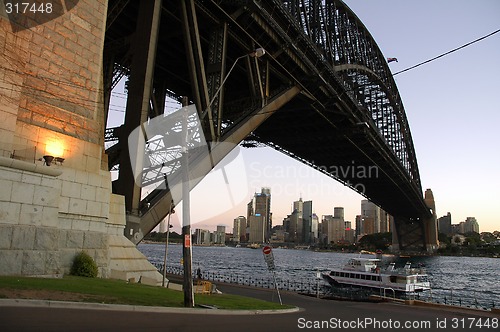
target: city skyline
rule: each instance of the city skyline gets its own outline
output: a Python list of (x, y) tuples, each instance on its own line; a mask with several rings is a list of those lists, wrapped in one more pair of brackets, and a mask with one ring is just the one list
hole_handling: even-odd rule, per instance
[[(497, 193), (496, 188), (500, 186), (500, 177), (496, 174), (500, 158), (495, 152), (500, 141), (495, 134), (500, 115), (498, 103), (494, 99), (500, 88), (500, 84), (496, 78), (500, 76), (500, 66), (491, 65), (488, 60), (500, 57), (499, 33), (480, 42), (422, 66), (395, 76), (396, 81), (408, 118), (415, 147), (422, 184), (422, 190), (432, 189), (436, 200), (436, 212), (438, 217), (451, 212), (455, 220), (463, 220), (474, 215), (481, 226), (481, 231), (493, 231), (499, 228), (498, 218), (495, 210)], [(470, 11), (470, 3), (465, 1), (426, 1), (415, 3), (403, 3), (393, 0), (383, 0), (375, 2), (363, 2), (347, 0), (346, 3), (362, 21), (378, 44), (385, 57), (396, 57), (398, 61), (389, 63), (391, 70), (395, 73), (463, 45), (498, 29), (498, 21), (496, 13), (500, 12), (500, 3), (493, 1), (481, 1), (474, 3), (474, 11)], [(243, 201), (250, 199), (254, 192), (262, 187), (274, 187), (273, 212), (273, 225), (280, 223), (290, 211), (290, 204), (301, 196), (305, 199), (314, 200), (314, 210), (319, 214), (331, 214), (334, 206), (344, 206), (346, 218), (353, 220), (359, 212), (359, 202), (364, 198), (330, 178), (313, 170), (302, 164), (269, 148), (241, 149), (240, 154), (244, 161), (247, 174), (246, 179), (240, 179), (235, 187), (246, 187), (247, 194)], [(246, 203), (235, 203), (220, 213), (197, 222), (214, 228), (220, 222), (230, 226), (235, 216), (244, 215)], [(192, 206), (193, 214), (208, 209), (214, 202), (207, 202), (200, 206)], [(218, 188), (226, 187), (223, 182)], [(424, 17), (426, 24), (421, 23)]]

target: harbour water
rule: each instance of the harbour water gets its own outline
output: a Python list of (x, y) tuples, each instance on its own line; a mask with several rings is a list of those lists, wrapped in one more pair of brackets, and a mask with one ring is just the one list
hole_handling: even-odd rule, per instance
[[(432, 301), (444, 303), (485, 308), (500, 307), (500, 258), (472, 257), (435, 256), (415, 257), (403, 257), (383, 256), (383, 261), (387, 262), (395, 260), (397, 267), (402, 266), (409, 260), (413, 265), (418, 264), (424, 265), (431, 282), (432, 291), (422, 295), (426, 298), (432, 297)], [(193, 271), (200, 269), (205, 274), (215, 274), (232, 277), (272, 277), (264, 260), (262, 250), (246, 248), (224, 247), (202, 247), (194, 246), (193, 251)], [(324, 272), (334, 267), (341, 267), (352, 257), (358, 257), (360, 254), (331, 252), (316, 252), (309, 250), (283, 249), (273, 249), (276, 271), (277, 280), (301, 280), (315, 282), (317, 272)], [(139, 244), (138, 248), (151, 262), (159, 265), (163, 264), (165, 249), (165, 244)], [(167, 267), (181, 269), (182, 246), (170, 244), (168, 248)], [(362, 257), (373, 257), (367, 254)]]

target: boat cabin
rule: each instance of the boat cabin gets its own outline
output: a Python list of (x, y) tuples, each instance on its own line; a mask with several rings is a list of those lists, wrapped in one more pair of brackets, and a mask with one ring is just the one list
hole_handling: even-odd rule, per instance
[(348, 263), (344, 266), (344, 270), (358, 271), (365, 272), (374, 272), (379, 268), (378, 265), (379, 261), (380, 263), (380, 259), (355, 258), (353, 258), (348, 261)]

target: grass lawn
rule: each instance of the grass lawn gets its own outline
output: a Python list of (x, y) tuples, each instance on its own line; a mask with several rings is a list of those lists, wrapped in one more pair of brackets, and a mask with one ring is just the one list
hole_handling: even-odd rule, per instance
[[(64, 300), (82, 302), (92, 302), (112, 304), (123, 304), (147, 306), (183, 307), (183, 292), (157, 287), (117, 280), (68, 276), (56, 279), (0, 276), (0, 298), (30, 298), (50, 300)], [(225, 294), (195, 294), (195, 304), (200, 305), (208, 305), (223, 309), (246, 309), (250, 310), (257, 309), (281, 309), (293, 307), (251, 298)]]

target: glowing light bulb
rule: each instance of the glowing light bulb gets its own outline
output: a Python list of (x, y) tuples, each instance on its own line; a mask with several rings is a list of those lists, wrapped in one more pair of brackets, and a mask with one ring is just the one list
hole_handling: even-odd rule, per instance
[(56, 140), (52, 140), (54, 141), (48, 141), (46, 145), (46, 153), (55, 157), (61, 157), (63, 154), (64, 150), (64, 146), (61, 141)]

